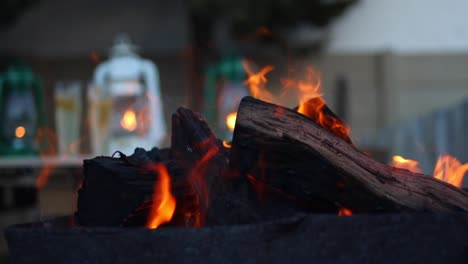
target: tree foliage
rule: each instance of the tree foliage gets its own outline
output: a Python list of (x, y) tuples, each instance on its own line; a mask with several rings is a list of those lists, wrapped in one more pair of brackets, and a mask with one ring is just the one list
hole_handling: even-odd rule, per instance
[(274, 28), (278, 26), (284, 27), (293, 26), (299, 23), (308, 23), (315, 26), (320, 27), (326, 26), (334, 19), (340, 15), (350, 6), (359, 0), (238, 0), (234, 1), (212, 0), (192, 0), (190, 3), (192, 13), (196, 16), (210, 17), (213, 19), (220, 18), (229, 19), (233, 27), (233, 32), (238, 33), (251, 32), (261, 27)]

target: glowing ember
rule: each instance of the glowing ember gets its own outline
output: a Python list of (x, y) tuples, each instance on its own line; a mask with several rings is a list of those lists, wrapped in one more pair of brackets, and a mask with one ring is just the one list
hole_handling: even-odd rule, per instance
[(153, 196), (154, 194), (153, 203), (148, 221), (146, 226), (151, 229), (155, 229), (162, 224), (170, 221), (174, 213), (176, 206), (176, 199), (172, 196), (171, 191), (170, 177), (166, 167), (162, 164), (155, 164), (151, 169), (155, 171), (159, 175), (159, 179), (156, 183), (155, 182)]
[(255, 192), (257, 193), (260, 200), (264, 200), (265, 196), (265, 186), (264, 182), (260, 181), (250, 174), (246, 174), (247, 178), (251, 184), (252, 187)]
[[(209, 192), (205, 182), (205, 178), (207, 171), (207, 165), (210, 160), (214, 158), (219, 151), (218, 147), (213, 147), (209, 149), (197, 163), (194, 168), (193, 168), (189, 177), (190, 182), (197, 194), (199, 206), (197, 214), (195, 216), (195, 227), (200, 227), (204, 224), (205, 216), (207, 212), (209, 205)], [(212, 140), (208, 139), (198, 147), (205, 147), (203, 146)]]
[(419, 162), (414, 160), (402, 158), (404, 157), (397, 155), (392, 157), (392, 166), (395, 167), (409, 170), (410, 171), (416, 173), (422, 173), (421, 169), (417, 166), (419, 166)]
[(459, 160), (449, 154), (439, 156), (439, 157), (434, 170), (434, 177), (438, 179), (446, 182), (460, 188), (462, 184), (464, 176), (468, 171), (468, 163), (462, 164)]
[(346, 208), (340, 208), (338, 214), (338, 216), (352, 216), (352, 211), (350, 209)]
[(130, 109), (126, 111), (125, 112), (120, 122), (120, 125), (125, 129), (131, 132), (135, 130), (137, 127), (137, 120), (135, 112), (132, 110)]
[(226, 148), (231, 148), (231, 143), (227, 141), (223, 141), (223, 146)]
[(229, 114), (228, 114), (226, 118), (226, 124), (229, 130), (232, 131), (234, 130), (236, 121), (237, 113), (238, 112), (233, 112)]
[(18, 126), (15, 130), (15, 136), (20, 139), (24, 137), (26, 133), (26, 129), (22, 126)]

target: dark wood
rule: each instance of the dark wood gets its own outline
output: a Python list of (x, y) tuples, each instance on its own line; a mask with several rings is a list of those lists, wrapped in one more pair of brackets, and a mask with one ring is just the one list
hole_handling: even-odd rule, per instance
[(187, 185), (192, 189), (189, 192), (194, 200), (188, 201), (186, 200), (178, 205), (175, 218), (183, 217), (186, 226), (201, 226), (205, 224), (208, 212), (212, 206), (213, 197), (223, 192), (223, 179), (228, 167), (228, 163), (229, 149), (223, 147), (222, 142), (218, 140), (207, 124), (205, 119), (198, 113), (193, 112), (189, 109), (179, 108), (172, 118), (172, 125), (173, 129), (172, 134), (171, 159), (175, 161), (177, 165), (181, 170), (181, 174), (185, 177)]
[(154, 185), (157, 184), (158, 172), (148, 169), (151, 164), (157, 162), (165, 164), (168, 169), (171, 178), (172, 192), (176, 199), (177, 204), (173, 219), (168, 225), (185, 226), (200, 226), (204, 224), (212, 195), (222, 191), (223, 174), (227, 170), (229, 150), (223, 147), (221, 142), (214, 135), (201, 115), (184, 108), (179, 108), (172, 118), (172, 146), (170, 150), (158, 150), (146, 151), (140, 148), (136, 148), (134, 155), (128, 156), (116, 151), (116, 157), (99, 157), (84, 161), (84, 181), (79, 191), (78, 208), (76, 215), (77, 223), (84, 226), (142, 226), (146, 223), (152, 206)]
[(340, 208), (348, 208), (354, 213), (424, 211), (437, 212), (468, 211), (468, 193), (458, 188), (429, 176), (391, 167), (374, 160), (351, 145), (318, 125), (307, 117), (289, 109), (247, 97), (242, 100), (239, 108), (231, 151), (230, 168), (243, 175), (250, 175), (257, 181), (272, 189), (279, 190), (284, 193), (285, 197), (290, 197), (310, 212), (337, 213)]
[(81, 187), (78, 192), (77, 210), (76, 217), (78, 225), (91, 226), (116, 226), (123, 225), (125, 220), (131, 213), (136, 208), (146, 200), (152, 197), (154, 183), (156, 182), (157, 177), (154, 172), (147, 171), (144, 164), (155, 162), (167, 162), (161, 160), (160, 151), (156, 148), (148, 152), (142, 149), (136, 149), (134, 154), (130, 157), (120, 153), (120, 157), (98, 157), (88, 160), (84, 160), (84, 177)]

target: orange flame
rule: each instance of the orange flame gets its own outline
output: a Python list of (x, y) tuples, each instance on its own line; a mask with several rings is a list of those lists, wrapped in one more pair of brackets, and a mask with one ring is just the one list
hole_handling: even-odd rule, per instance
[(352, 216), (352, 211), (350, 209), (346, 208), (340, 208), (338, 212), (338, 216)]
[(47, 183), (53, 169), (53, 166), (47, 165), (45, 165), (41, 170), (35, 184), (37, 189), (39, 190), (43, 188)]
[[(298, 95), (299, 103), (298, 112), (312, 119), (321, 126), (348, 142), (349, 140), (350, 129), (336, 117), (331, 114), (325, 112), (325, 101), (322, 97), (321, 88), (321, 80), (319, 72), (310, 66), (306, 70), (306, 75), (304, 80), (297, 81), (290, 78), (283, 78), (282, 83), (285, 91), (294, 90)], [(262, 69), (257, 73), (253, 72), (248, 62), (244, 60), (243, 65), (248, 77), (245, 83), (249, 86), (251, 95), (256, 98), (261, 100), (273, 103), (277, 103), (281, 100), (277, 98), (265, 88), (267, 81), (267, 79), (265, 75), (274, 69), (272, 66), (268, 65)]]
[[(45, 156), (57, 155), (57, 151), (53, 142), (56, 142), (56, 135), (51, 129), (45, 128), (38, 128), (35, 140), (38, 145), (42, 147), (39, 148), (39, 155), (41, 159)], [(35, 185), (37, 189), (42, 189), (47, 183), (55, 167), (49, 164), (45, 164), (41, 170), (36, 181)]]
[(226, 148), (231, 148), (231, 143), (227, 141), (223, 141), (223, 146)]
[(20, 139), (24, 137), (26, 133), (26, 129), (22, 126), (18, 126), (15, 130), (15, 136)]
[(266, 66), (257, 73), (252, 70), (247, 60), (244, 60), (243, 63), (244, 69), (248, 76), (247, 80), (245, 82), (249, 87), (250, 92), (252, 96), (258, 99), (269, 102), (274, 102), (275, 98), (273, 94), (268, 91), (265, 87), (266, 83), (267, 83), (267, 79), (265, 75), (273, 70), (274, 68), (273, 66), (269, 65)]
[(414, 160), (402, 158), (404, 157), (397, 155), (392, 157), (392, 166), (395, 167), (409, 170), (410, 171), (416, 173), (422, 173), (421, 169), (419, 167), (419, 162)]
[(311, 67), (306, 67), (306, 73), (305, 80), (296, 81), (293, 79), (286, 78), (282, 79), (283, 88), (288, 89), (293, 88), (297, 88), (299, 97), (299, 107), (298, 112), (302, 113), (306, 113), (306, 107), (304, 104), (311, 99), (320, 97), (324, 94), (321, 93), (321, 79), (320, 75), (317, 70)]
[(301, 103), (297, 111), (298, 112), (312, 119), (322, 127), (328, 130), (337, 136), (348, 142), (349, 137), (350, 129), (336, 117), (330, 114), (325, 113), (325, 108), (326, 104), (324, 99), (320, 97), (316, 97), (305, 102)]
[(282, 83), (285, 90), (296, 88), (299, 99), (299, 107), (296, 111), (312, 119), (324, 128), (330, 131), (347, 142), (349, 138), (350, 129), (336, 117), (325, 112), (326, 101), (322, 98), (321, 85), (321, 78), (318, 71), (311, 67), (307, 67), (305, 79), (297, 81), (289, 78), (282, 79)]
[(146, 226), (151, 229), (155, 229), (162, 224), (170, 221), (174, 213), (176, 206), (176, 199), (172, 196), (171, 191), (170, 177), (166, 167), (162, 164), (156, 164), (150, 168), (159, 174), (159, 181), (156, 182), (154, 186), (153, 199), (153, 203), (148, 221)]
[(135, 112), (131, 109), (127, 110), (126, 110), (120, 122), (120, 125), (125, 129), (131, 132), (135, 130), (137, 127), (137, 120)]
[(226, 118), (226, 124), (228, 128), (230, 131), (234, 131), (237, 115), (237, 112), (233, 112), (229, 114), (228, 114)]
[(444, 181), (457, 187), (461, 188), (464, 176), (468, 171), (468, 163), (462, 164), (459, 160), (449, 154), (439, 156), (439, 157), (434, 170), (434, 177), (440, 180)]

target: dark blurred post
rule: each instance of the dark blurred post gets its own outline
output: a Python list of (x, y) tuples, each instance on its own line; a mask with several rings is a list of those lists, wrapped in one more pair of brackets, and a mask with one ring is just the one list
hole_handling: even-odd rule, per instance
[(336, 112), (339, 117), (343, 120), (348, 122), (349, 112), (348, 114), (349, 108), (348, 106), (349, 102), (349, 94), (348, 83), (344, 75), (341, 74), (337, 76), (336, 83), (336, 103), (337, 107)]
[(192, 37), (190, 62), (191, 66), (190, 77), (190, 82), (189, 86), (190, 88), (191, 108), (196, 111), (201, 111), (203, 104), (203, 86), (204, 70), (207, 58), (211, 48), (211, 40), (213, 21), (211, 17), (192, 14), (190, 16), (191, 33)]

